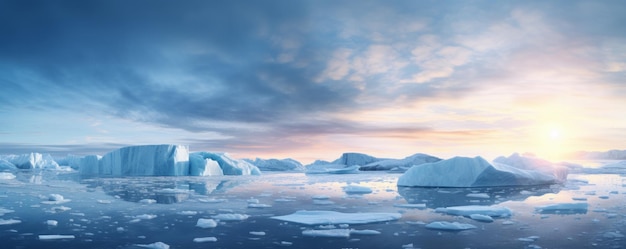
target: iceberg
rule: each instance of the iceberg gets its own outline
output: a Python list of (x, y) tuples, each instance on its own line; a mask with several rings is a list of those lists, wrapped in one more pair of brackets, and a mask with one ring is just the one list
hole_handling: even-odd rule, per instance
[(189, 154), (190, 170), (190, 176), (215, 176), (224, 175), (224, 174), (218, 162), (214, 160), (208, 158), (204, 158), (204, 156), (196, 153)]
[[(83, 157), (79, 158), (79, 164), (78, 168), (81, 175), (96, 175), (100, 173), (99, 169), (100, 171), (99, 161), (102, 157), (103, 156), (95, 155), (90, 155)], [(73, 167), (74, 166), (70, 165), (69, 166), (73, 168)]]
[(56, 162), (61, 166), (68, 166), (73, 169), (79, 169), (81, 165), (81, 160), (84, 158), (80, 156), (69, 154), (66, 157), (58, 159)]
[(295, 160), (290, 158), (284, 159), (266, 159), (256, 158), (255, 160), (247, 159), (243, 159), (246, 161), (258, 167), (262, 171), (294, 171), (301, 172), (305, 170), (304, 166), (299, 162)]
[(17, 167), (10, 162), (6, 160), (2, 159), (0, 159), (0, 171), (12, 171), (17, 169)]
[(396, 220), (400, 218), (402, 214), (396, 213), (344, 213), (332, 211), (311, 211), (301, 210), (289, 215), (271, 217), (271, 218), (285, 221), (298, 223), (308, 225), (317, 225), (340, 224), (363, 224)]
[(342, 164), (312, 164), (306, 166), (306, 174), (354, 174), (359, 173), (359, 170), (360, 166), (356, 165), (351, 166), (347, 166)]
[(30, 153), (29, 154), (13, 155), (5, 155), (0, 158), (9, 162), (19, 169), (59, 169), (58, 163), (54, 160), (50, 154)]
[[(199, 160), (199, 158), (208, 159), (217, 162), (223, 173), (223, 175), (260, 175), (261, 173), (258, 167), (247, 162), (243, 160), (234, 159), (227, 153), (200, 152), (195, 152), (190, 155), (195, 158), (194, 161)], [(210, 172), (219, 173), (214, 164), (210, 163), (212, 164), (208, 167)], [(195, 161), (192, 168), (200, 167)], [(194, 169), (193, 172), (200, 172), (200, 169)]]
[(332, 162), (331, 164), (339, 164), (347, 166), (360, 165), (364, 165), (378, 161), (383, 160), (372, 156), (361, 153), (347, 152), (349, 153), (343, 153), (341, 157)]
[(455, 157), (446, 160), (414, 166), (405, 172), (398, 180), (397, 185), (411, 187), (482, 187), (505, 186), (522, 186), (551, 184), (559, 182), (559, 178), (555, 175), (543, 173), (535, 170), (525, 170), (502, 164), (491, 164), (481, 157), (467, 158), (469, 157)]
[(148, 145), (124, 147), (106, 154), (99, 160), (99, 166), (98, 175), (125, 176), (185, 176), (189, 174), (189, 154), (187, 146), (177, 145), (165, 145)]
[(497, 158), (492, 161), (496, 164), (503, 164), (524, 170), (531, 170), (539, 172), (543, 174), (549, 175), (554, 177), (557, 181), (562, 182), (566, 181), (568, 173), (568, 168), (564, 166), (558, 165), (542, 159), (527, 155), (522, 156), (517, 153), (515, 153), (506, 158), (502, 156)]
[(415, 165), (419, 165), (427, 163), (432, 163), (437, 162), (443, 160), (441, 159), (430, 155), (419, 153), (412, 155), (407, 157), (403, 159), (387, 159), (374, 162), (364, 165), (359, 169), (363, 171), (384, 170), (394, 170), (405, 171), (409, 168)]

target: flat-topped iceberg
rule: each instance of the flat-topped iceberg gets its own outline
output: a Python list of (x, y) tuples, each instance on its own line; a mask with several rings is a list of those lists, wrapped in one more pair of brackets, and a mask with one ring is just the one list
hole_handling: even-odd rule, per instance
[(550, 174), (535, 170), (526, 170), (503, 164), (491, 164), (481, 157), (470, 158), (466, 157), (456, 157), (446, 160), (414, 166), (404, 173), (398, 180), (397, 186), (420, 187), (478, 187), (501, 186), (522, 186), (551, 184), (560, 182), (561, 178), (554, 174)]
[(332, 211), (311, 211), (301, 210), (289, 215), (271, 217), (271, 218), (285, 221), (298, 223), (308, 225), (318, 225), (341, 224), (363, 224), (396, 220), (400, 218), (402, 214), (396, 213), (344, 213)]
[(189, 174), (189, 152), (187, 146), (177, 145), (166, 145), (148, 145), (124, 147), (106, 154), (99, 160), (99, 164), (98, 175), (125, 176), (184, 176)]
[(558, 181), (563, 182), (566, 180), (568, 173), (568, 169), (567, 167), (552, 163), (546, 160), (538, 158), (533, 156), (527, 155), (522, 155), (515, 153), (506, 158), (502, 156), (493, 160), (494, 164), (503, 164), (524, 170), (530, 170), (539, 172), (548, 175), (555, 177)]
[(265, 159), (257, 158), (254, 160), (248, 159), (244, 159), (245, 161), (254, 165), (258, 167), (262, 171), (294, 171), (301, 172), (305, 170), (304, 166), (299, 162), (295, 160), (290, 158), (284, 159)]

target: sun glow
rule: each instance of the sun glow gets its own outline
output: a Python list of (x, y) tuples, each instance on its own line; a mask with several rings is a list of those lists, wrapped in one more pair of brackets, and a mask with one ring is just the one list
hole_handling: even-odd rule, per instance
[(564, 159), (563, 157), (568, 150), (567, 136), (567, 132), (560, 124), (548, 123), (550, 124), (545, 124), (536, 132), (537, 136), (536, 138), (537, 142), (537, 150), (533, 151), (539, 156), (546, 159), (554, 161), (559, 161)]

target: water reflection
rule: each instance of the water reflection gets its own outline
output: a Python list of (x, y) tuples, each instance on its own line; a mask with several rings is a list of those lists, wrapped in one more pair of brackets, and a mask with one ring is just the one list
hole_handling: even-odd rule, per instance
[(539, 196), (550, 193), (558, 193), (561, 189), (561, 185), (541, 185), (543, 186), (519, 187), (497, 187), (475, 188), (435, 188), (413, 187), (398, 187), (398, 193), (410, 204), (423, 204), (428, 208), (449, 207), (453, 206), (474, 205), (492, 205), (507, 201), (522, 201), (532, 196)]
[(141, 177), (139, 178), (89, 178), (81, 180), (81, 184), (86, 184), (93, 192), (97, 188), (101, 188), (106, 194), (117, 197), (123, 200), (131, 202), (138, 202), (148, 199), (156, 200), (157, 203), (166, 204), (178, 203), (187, 200), (192, 194), (203, 195), (205, 196), (217, 193), (222, 193), (231, 188), (238, 185), (228, 180), (186, 180), (161, 178)]

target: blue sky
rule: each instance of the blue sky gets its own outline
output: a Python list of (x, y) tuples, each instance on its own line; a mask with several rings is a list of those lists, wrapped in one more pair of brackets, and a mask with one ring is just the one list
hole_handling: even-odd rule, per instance
[(626, 1), (184, 1), (142, 0), (138, 1), (0, 1), (0, 153), (47, 152), (58, 154), (102, 154), (125, 145), (172, 143), (189, 145), (191, 150), (226, 151), (240, 157), (292, 157), (306, 162), (316, 159), (333, 159), (345, 151), (363, 152), (383, 157), (401, 157), (420, 152), (446, 157), (456, 155), (493, 157), (518, 152), (532, 152), (543, 157), (557, 159), (568, 151), (624, 149), (626, 90)]

